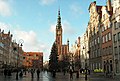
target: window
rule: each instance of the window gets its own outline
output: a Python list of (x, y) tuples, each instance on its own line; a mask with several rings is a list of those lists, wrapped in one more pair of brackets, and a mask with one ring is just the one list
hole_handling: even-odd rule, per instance
[(94, 57), (96, 57), (96, 50), (94, 50)]
[(118, 41), (120, 41), (120, 31), (118, 34)]
[(103, 35), (102, 39), (103, 41), (101, 42), (105, 43), (105, 39)]
[(101, 64), (99, 62), (99, 70), (101, 68)]
[(118, 28), (120, 27), (119, 23), (120, 24), (118, 21), (116, 24), (117, 29)]
[(120, 22), (118, 22), (119, 27), (120, 29)]
[(98, 36), (98, 43), (100, 43), (99, 38)]
[(108, 28), (110, 28), (111, 27), (111, 23), (109, 22), (108, 24)]
[(94, 36), (95, 34), (95, 27), (94, 30), (93, 29), (94, 32)]
[(113, 47), (109, 46), (109, 53), (112, 54), (112, 48)]
[(93, 70), (92, 66), (92, 62), (91, 65), (91, 70)]
[(96, 44), (96, 38), (95, 40), (95, 46)]
[(105, 26), (105, 31), (107, 28), (107, 26)]
[(92, 46), (94, 46), (94, 41), (92, 41)]
[(91, 46), (91, 41), (90, 43), (90, 48)]
[(108, 33), (108, 40), (111, 40), (111, 33)]
[(117, 27), (117, 22), (114, 22), (114, 28), (116, 31)]
[(89, 58), (93, 58), (92, 51), (90, 55), (92, 56)]
[(92, 37), (94, 35), (94, 31), (92, 31)]
[(117, 54), (117, 47), (114, 47), (114, 52), (116, 56)]
[(119, 55), (120, 53), (120, 45), (119, 47)]
[(96, 64), (96, 70), (98, 67), (96, 62)]
[(98, 50), (96, 50), (96, 57), (98, 57)]
[(106, 30), (105, 29), (104, 25), (102, 28), (102, 31)]
[(98, 56), (100, 56), (100, 49), (98, 49)]
[(106, 34), (105, 38), (106, 36), (106, 43), (108, 40), (108, 35)]
[(119, 57), (118, 57), (120, 60), (120, 45), (119, 48)]
[(96, 48), (96, 57), (98, 57), (98, 50)]
[(105, 51), (105, 55), (107, 55), (108, 51), (107, 50), (108, 48), (106, 46)]
[(114, 42), (117, 42), (117, 38), (115, 33), (114, 36)]
[(94, 50), (93, 52), (92, 55), (93, 53), (92, 57), (94, 58)]
[(104, 47), (102, 50), (102, 54), (104, 55)]
[(95, 69), (94, 64), (93, 62), (93, 71)]
[(113, 71), (112, 59), (111, 61), (110, 59), (110, 71)]
[(104, 73), (106, 70), (106, 61), (104, 61)]
[(103, 16), (103, 20), (105, 20), (105, 13)]

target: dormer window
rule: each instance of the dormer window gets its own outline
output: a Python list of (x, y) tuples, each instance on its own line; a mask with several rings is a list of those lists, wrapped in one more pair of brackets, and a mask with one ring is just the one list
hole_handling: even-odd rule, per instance
[(108, 24), (108, 28), (110, 28), (111, 27), (111, 23), (109, 22)]
[(105, 20), (105, 13), (103, 16), (103, 20)]
[(102, 31), (106, 30), (105, 29), (104, 25), (102, 28)]

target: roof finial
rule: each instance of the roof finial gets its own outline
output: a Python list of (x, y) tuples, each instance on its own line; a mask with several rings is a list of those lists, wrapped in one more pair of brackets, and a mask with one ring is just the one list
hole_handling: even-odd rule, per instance
[(58, 1), (59, 5), (58, 16), (60, 16), (60, 0), (58, 0), (59, 2)]
[(60, 16), (60, 7), (58, 11), (58, 16)]
[(61, 27), (61, 19), (60, 12), (60, 8), (58, 11), (58, 15), (57, 24), (57, 28), (60, 29)]

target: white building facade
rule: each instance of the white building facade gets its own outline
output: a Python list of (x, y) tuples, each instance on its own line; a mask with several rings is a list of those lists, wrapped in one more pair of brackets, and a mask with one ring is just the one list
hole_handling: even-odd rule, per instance
[(114, 72), (116, 75), (120, 74), (120, 0), (113, 0), (113, 10), (112, 23), (112, 35), (113, 39), (112, 37), (113, 41), (113, 50), (114, 64)]

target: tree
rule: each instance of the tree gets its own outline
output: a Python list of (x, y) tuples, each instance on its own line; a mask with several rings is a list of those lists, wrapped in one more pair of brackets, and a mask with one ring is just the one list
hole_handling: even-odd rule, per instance
[(49, 57), (49, 69), (50, 71), (57, 70), (58, 66), (58, 51), (56, 43), (54, 42), (52, 47), (50, 56)]

